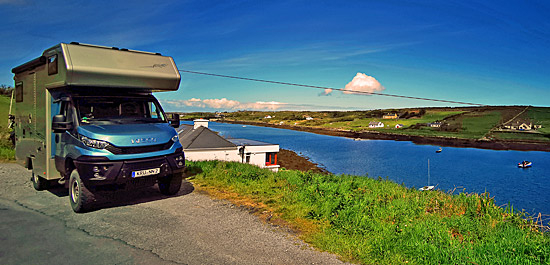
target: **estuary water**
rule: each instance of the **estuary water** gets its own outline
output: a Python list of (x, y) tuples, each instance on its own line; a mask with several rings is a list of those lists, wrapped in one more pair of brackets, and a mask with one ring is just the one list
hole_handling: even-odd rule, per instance
[[(442, 153), (436, 153), (440, 146), (420, 145), (405, 141), (377, 140), (356, 140), (348, 138), (322, 135), (312, 133), (267, 127), (209, 122), (209, 128), (228, 138), (243, 138), (278, 144), (284, 149), (292, 150), (318, 164), (332, 173), (360, 175), (374, 178), (383, 177), (406, 186), (418, 188), (428, 184), (428, 159), (429, 161), (429, 184), (443, 191), (456, 190), (457, 193), (462, 191), (479, 193), (488, 192), (490, 196), (495, 198), (497, 205), (505, 206), (510, 203), (518, 210), (523, 209), (531, 215), (540, 213), (550, 216), (550, 153), (531, 151), (502, 151), (471, 148), (463, 148), (443, 147)], [(525, 169), (517, 168), (517, 163), (524, 160), (533, 161), (533, 167)], [(185, 120), (184, 124), (193, 124)]]

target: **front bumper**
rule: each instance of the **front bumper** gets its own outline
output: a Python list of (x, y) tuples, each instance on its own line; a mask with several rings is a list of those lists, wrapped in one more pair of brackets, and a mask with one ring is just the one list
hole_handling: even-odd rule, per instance
[[(154, 185), (158, 179), (172, 174), (182, 174), (185, 167), (185, 161), (183, 152), (177, 152), (173, 154), (149, 158), (114, 161), (109, 160), (98, 157), (83, 156), (74, 161), (78, 172), (84, 184), (91, 188), (109, 185), (118, 188), (128, 188), (148, 186)], [(149, 170), (153, 170), (158, 169), (157, 174), (137, 177), (132, 174), (135, 172)]]

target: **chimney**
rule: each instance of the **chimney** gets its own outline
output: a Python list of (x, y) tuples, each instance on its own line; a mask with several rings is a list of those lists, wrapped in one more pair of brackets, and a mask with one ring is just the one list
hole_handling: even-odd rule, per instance
[(208, 128), (208, 123), (209, 121), (205, 119), (198, 119), (194, 120), (194, 129), (196, 129), (200, 127), (201, 126), (206, 127), (204, 128)]

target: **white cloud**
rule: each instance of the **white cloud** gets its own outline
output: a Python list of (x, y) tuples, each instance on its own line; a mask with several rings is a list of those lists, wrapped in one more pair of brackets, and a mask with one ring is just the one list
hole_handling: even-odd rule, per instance
[(241, 102), (225, 98), (217, 99), (204, 99), (192, 98), (187, 100), (160, 100), (166, 110), (175, 111), (227, 111), (244, 110), (267, 111), (297, 110), (341, 110), (358, 109), (353, 107), (345, 107), (323, 106), (304, 104), (292, 104), (274, 101), (264, 102), (265, 101), (249, 102)]
[(353, 80), (346, 85), (343, 92), (345, 94), (360, 94), (371, 93), (386, 90), (374, 77), (361, 73), (357, 73)]
[(333, 89), (328, 88), (323, 90), (325, 91), (321, 94), (327, 96), (328, 96), (329, 94), (330, 96), (333, 91)]
[(230, 100), (226, 98), (218, 99), (204, 99), (192, 98), (188, 100), (164, 100), (163, 103), (168, 104), (174, 107), (184, 108), (185, 107), (206, 108), (220, 110), (277, 110), (283, 107), (289, 104), (274, 101), (268, 102), (264, 102), (260, 101), (256, 102), (241, 102), (234, 100)]

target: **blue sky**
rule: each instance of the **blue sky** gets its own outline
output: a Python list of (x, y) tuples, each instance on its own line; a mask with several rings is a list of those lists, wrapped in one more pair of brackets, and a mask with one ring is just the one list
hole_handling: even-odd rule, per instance
[[(550, 1), (243, 1), (62, 1), (0, 0), (0, 12), (2, 19), (0, 26), (0, 84), (13, 85), (11, 68), (39, 56), (43, 50), (61, 42), (78, 42), (156, 52), (173, 57), (179, 69), (336, 88), (344, 88), (359, 72), (374, 77), (384, 89), (382, 93), (470, 102), (493, 105), (525, 105), (550, 106)], [(261, 83), (183, 73), (179, 91), (155, 94), (168, 111), (202, 111), (248, 109), (344, 110), (436, 106), (460, 106), (455, 104), (346, 93), (335, 91), (326, 96), (323, 90)]]

